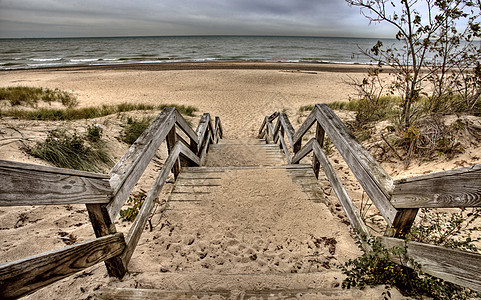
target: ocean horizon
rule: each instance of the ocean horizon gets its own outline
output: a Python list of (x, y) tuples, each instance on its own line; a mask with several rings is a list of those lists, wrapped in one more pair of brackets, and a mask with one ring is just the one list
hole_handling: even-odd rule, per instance
[(308, 63), (363, 64), (377, 63), (361, 53), (361, 49), (369, 49), (380, 39), (386, 46), (399, 44), (396, 39), (328, 37), (290, 36), (147, 36), (143, 37), (108, 37), (56, 38), (0, 38), (0, 70), (30, 69), (54, 67), (156, 63), (189, 62), (275, 62)]

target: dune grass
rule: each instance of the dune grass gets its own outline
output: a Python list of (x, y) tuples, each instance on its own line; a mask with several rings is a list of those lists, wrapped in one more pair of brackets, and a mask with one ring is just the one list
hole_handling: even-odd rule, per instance
[(122, 141), (123, 141), (129, 144), (133, 144), (137, 139), (147, 128), (150, 124), (153, 118), (149, 117), (145, 117), (141, 119), (137, 119), (129, 117), (128, 117), (126, 126), (124, 128), (121, 137)]
[(27, 106), (36, 107), (39, 101), (41, 101), (49, 103), (54, 102), (58, 102), (65, 106), (70, 108), (76, 106), (78, 103), (76, 97), (72, 93), (64, 91), (57, 89), (40, 88), (21, 86), (16, 87), (6, 87), (0, 88), (0, 100), (5, 100), (9, 101), (12, 106), (18, 106), (22, 105)]
[(194, 116), (197, 108), (190, 106), (171, 104), (154, 105), (146, 104), (137, 104), (124, 103), (116, 105), (104, 105), (96, 107), (74, 108), (59, 109), (49, 108), (41, 108), (33, 110), (14, 109), (0, 110), (0, 117), (15, 117), (20, 119), (31, 120), (55, 121), (66, 120), (75, 120), (96, 118), (118, 113), (140, 110), (161, 110), (166, 107), (176, 107), (180, 113), (186, 116)]
[[(96, 172), (102, 172), (103, 167), (112, 167), (113, 161), (108, 152), (105, 144), (101, 139), (101, 131), (93, 132), (93, 127), (87, 129), (87, 132), (85, 137), (75, 133), (70, 133), (63, 129), (58, 129), (50, 131), (45, 141), (38, 143), (27, 151), (31, 155), (49, 162), (57, 167)], [(95, 135), (95, 139), (92, 138)]]

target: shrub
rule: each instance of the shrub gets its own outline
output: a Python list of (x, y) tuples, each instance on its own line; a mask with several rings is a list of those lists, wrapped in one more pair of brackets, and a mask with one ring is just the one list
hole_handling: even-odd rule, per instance
[(88, 171), (98, 172), (102, 171), (102, 166), (108, 166), (112, 164), (112, 160), (106, 150), (104, 144), (99, 141), (93, 143), (89, 143), (76, 133), (70, 134), (65, 130), (61, 129), (49, 131), (46, 141), (37, 144), (28, 150), (29, 154), (47, 161), (58, 167)]
[[(366, 252), (361, 256), (344, 264), (341, 268), (346, 277), (343, 283), (343, 288), (362, 287), (383, 284), (397, 287), (403, 295), (419, 298), (426, 296), (436, 299), (467, 299), (481, 296), (477, 293), (465, 288), (421, 272), (414, 262), (406, 260), (406, 247), (396, 247), (392, 249), (385, 249), (377, 239), (370, 239), (368, 243), (373, 251)], [(472, 224), (481, 216), (481, 208), (472, 209), (462, 209), (458, 212), (450, 214), (443, 212), (433, 212), (428, 209), (423, 209), (418, 220), (406, 238), (409, 240), (456, 249), (480, 252), (475, 243), (481, 240), (480, 238), (473, 238), (470, 234), (480, 229)], [(394, 263), (390, 258), (394, 258), (402, 264)], [(414, 269), (406, 267), (409, 262)]]
[(139, 193), (131, 195), (129, 198), (126, 202), (128, 204), (132, 206), (125, 209), (120, 210), (120, 217), (122, 221), (130, 221), (130, 222), (134, 221), (138, 214), (147, 195), (143, 192), (139, 192)]
[(133, 144), (142, 133), (147, 129), (150, 124), (152, 120), (152, 118), (145, 117), (141, 119), (136, 119), (129, 117), (128, 117), (126, 126), (125, 127), (122, 134), (122, 141), (123, 141), (129, 144)]
[(8, 100), (12, 106), (25, 105), (35, 107), (39, 101), (43, 101), (48, 103), (55, 102), (63, 103), (62, 104), (67, 107), (75, 107), (78, 103), (76, 97), (71, 93), (57, 89), (52, 90), (48, 89), (29, 87), (21, 87), (12, 87), (0, 88), (0, 100)]

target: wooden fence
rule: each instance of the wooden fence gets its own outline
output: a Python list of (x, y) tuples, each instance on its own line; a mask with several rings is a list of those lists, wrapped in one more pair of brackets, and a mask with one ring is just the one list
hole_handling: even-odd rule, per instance
[[(283, 150), (289, 163), (296, 164), (313, 151), (312, 167), (317, 177), (321, 166), (322, 167), (354, 230), (364, 239), (371, 236), (359, 213), (322, 149), (325, 134), (329, 137), (365, 191), (388, 224), (388, 229), (384, 236), (378, 237), (386, 247), (406, 246), (408, 258), (412, 259), (421, 266), (422, 271), (432, 275), (477, 291), (481, 291), (481, 254), (473, 253), (413, 242), (407, 242), (401, 238), (410, 230), (419, 208), (474, 207), (481, 206), (481, 164), (463, 168), (397, 180), (393, 180), (381, 166), (359, 142), (332, 110), (325, 104), (317, 104), (299, 129), (295, 131), (286, 114), (278, 113), (265, 117), (259, 131), (259, 138), (264, 138), (268, 142), (278, 143)], [(309, 129), (316, 125), (315, 136), (302, 147), (302, 139)]]
[[(203, 164), (210, 143), (216, 143), (222, 136), (221, 120), (216, 116), (214, 128), (209, 114), (203, 114), (196, 131), (192, 129), (178, 111), (174, 108), (165, 108), (135, 142), (107, 175), (0, 160), (0, 176), (2, 180), (0, 187), (0, 206), (49, 205), (85, 204), (96, 236), (93, 240), (5, 264), (0, 267), (0, 299), (11, 299), (26, 295), (54, 282), (100, 262), (105, 262), (109, 275), (123, 278), (129, 262), (154, 206), (154, 200), (159, 194), (170, 172), (177, 178), (183, 164), (191, 166), (199, 166)], [(126, 237), (121, 233), (117, 233), (113, 222), (149, 163), (165, 139), (167, 143), (169, 155), (147, 195), (141, 208)], [(182, 130), (190, 143), (185, 141), (175, 130)]]

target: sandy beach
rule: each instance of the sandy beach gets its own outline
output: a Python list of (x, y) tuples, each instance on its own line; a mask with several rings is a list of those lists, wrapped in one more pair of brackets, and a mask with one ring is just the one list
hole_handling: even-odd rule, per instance
[[(354, 65), (268, 63), (188, 63), (174, 64), (146, 64), (4, 71), (0, 71), (0, 87), (17, 86), (41, 87), (69, 91), (76, 95), (81, 107), (128, 103), (192, 105), (198, 109), (196, 116), (188, 119), (195, 127), (202, 113), (206, 112), (221, 118), (225, 139), (239, 139), (254, 138), (264, 117), (276, 111), (286, 112), (296, 130), (306, 116), (299, 113), (300, 106), (337, 101), (346, 101), (357, 96), (351, 83), (353, 78), (362, 80), (368, 66)], [(0, 239), (2, 243), (0, 254), (1, 264), (30, 255), (60, 248), (65, 246), (64, 240), (58, 238), (59, 232), (67, 232), (75, 235), (79, 241), (90, 240), (93, 234), (84, 205), (75, 205), (66, 207), (0, 207)], [(93, 123), (107, 124), (106, 137), (112, 147), (114, 158), (118, 160), (128, 147), (117, 140), (121, 127), (119, 116), (109, 116), (93, 121), (52, 122), (26, 121), (5, 118), (0, 120), (0, 137), (9, 138), (18, 135), (15, 130), (31, 138), (32, 143), (44, 137), (47, 131), (58, 126), (81, 128)], [(87, 299), (103, 285), (112, 282), (123, 287), (137, 287), (139, 283), (132, 276), (121, 282), (108, 278), (103, 264), (99, 264), (86, 271), (72, 276), (29, 296), (30, 299), (41, 299), (46, 297)], [(383, 165), (391, 176), (400, 178), (480, 163), (481, 151), (477, 143), (450, 161), (432, 162), (416, 165), (407, 170), (394, 163), (387, 162)], [(362, 191), (340, 156), (335, 152), (330, 159), (338, 162), (335, 167), (355, 203), (360, 204)], [(0, 159), (41, 164), (47, 164), (26, 154), (21, 150), (22, 142), (0, 145)], [(342, 263), (361, 254), (355, 247), (348, 225), (335, 228), (344, 239), (338, 246), (338, 251), (345, 254), (340, 256), (338, 263)], [(137, 190), (149, 187), (167, 154), (163, 148), (159, 153), (160, 159), (152, 163), (144, 175), (142, 184)], [(156, 234), (147, 234), (141, 239), (140, 250), (134, 256), (133, 268), (138, 271), (149, 266), (149, 261), (142, 265), (141, 254), (152, 250), (147, 246)], [(325, 188), (326, 196), (335, 208), (337, 201), (331, 189)], [(381, 298), (382, 289), (369, 292), (363, 296)], [(124, 222), (116, 221), (119, 232), (126, 232), (129, 226)], [(160, 199), (167, 199), (171, 187), (168, 183), (161, 195)], [(349, 113), (340, 113), (343, 119), (353, 118)], [(36, 244), (32, 246), (29, 240), (32, 235), (36, 237)], [(341, 282), (340, 278), (329, 278), (333, 282)], [(321, 177), (321, 183), (326, 183), (326, 179)], [(306, 222), (305, 227), (314, 227)], [(137, 116), (145, 113), (132, 113)], [(157, 219), (158, 225), (163, 221)], [(219, 237), (212, 236), (213, 241)], [(331, 277), (339, 276), (338, 272)]]

